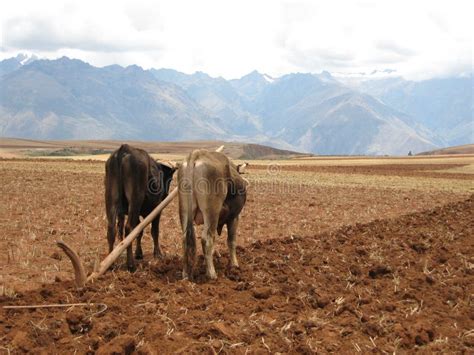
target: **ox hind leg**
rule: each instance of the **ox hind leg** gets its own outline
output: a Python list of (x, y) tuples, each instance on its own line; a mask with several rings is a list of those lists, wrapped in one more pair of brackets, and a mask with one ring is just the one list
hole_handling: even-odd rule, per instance
[(114, 247), (115, 239), (115, 231), (116, 233), (115, 226), (115, 222), (110, 220), (108, 221), (107, 232), (107, 238), (109, 250), (109, 254), (111, 253)]
[(154, 252), (153, 251), (154, 258), (160, 258), (163, 256), (159, 243), (159, 225), (160, 221), (161, 213), (152, 221), (151, 231), (152, 237), (153, 238)]
[[(125, 234), (128, 236), (133, 229), (138, 225), (139, 221), (139, 215), (138, 213), (134, 213), (132, 208), (132, 204), (128, 214), (127, 222), (125, 226)], [(132, 247), (133, 242), (132, 245), (131, 243), (127, 248), (127, 267), (129, 271), (135, 271), (136, 269), (135, 263), (134, 261)]]
[(213, 261), (214, 244), (217, 233), (218, 224), (220, 215), (227, 192), (224, 184), (220, 184), (218, 180), (215, 186), (210, 187), (214, 190), (209, 193), (201, 193), (196, 195), (197, 205), (202, 213), (204, 222), (201, 240), (204, 257), (206, 264), (206, 276), (210, 279), (217, 279), (217, 275), (215, 269)]
[(182, 278), (185, 280), (189, 279), (190, 280), (194, 279), (193, 271), (196, 258), (196, 239), (195, 234), (194, 227), (191, 220), (191, 223), (182, 223), (183, 235), (182, 239), (183, 259), (183, 265)]
[[(117, 229), (121, 241), (123, 239), (123, 235), (124, 215), (117, 211), (115, 207), (109, 207), (107, 210), (107, 238), (109, 250), (109, 253), (111, 253), (114, 247), (117, 231)], [(117, 202), (115, 205), (119, 203)]]
[(144, 259), (143, 258), (143, 254), (141, 242), (142, 241), (143, 231), (141, 231), (137, 237), (136, 240), (135, 258), (138, 260)]
[(195, 209), (196, 203), (193, 203), (193, 197), (186, 194), (190, 193), (183, 192), (179, 191), (179, 213), (182, 230), (183, 269), (182, 274), (183, 279), (193, 279), (193, 272), (196, 256), (196, 241), (195, 232), (193, 224), (193, 217), (195, 213)]
[[(109, 250), (109, 254), (111, 253), (114, 247), (114, 246), (116, 235), (118, 229), (119, 240), (123, 240), (124, 226), (124, 215), (120, 213), (119, 213), (117, 217), (116, 216), (117, 221), (117, 225), (116, 227), (115, 224), (115, 218), (109, 218), (108, 216), (108, 224), (107, 235)], [(117, 229), (115, 229), (117, 226)]]
[(217, 275), (214, 266), (213, 260), (214, 246), (215, 238), (217, 234), (217, 230), (218, 218), (219, 214), (214, 213), (204, 213), (204, 223), (201, 240), (202, 247), (205, 260), (206, 264), (206, 276), (210, 279), (217, 279)]
[(109, 245), (109, 254), (111, 253), (114, 248), (115, 238), (115, 211), (109, 211), (109, 209), (107, 209), (107, 241)]
[(239, 217), (236, 217), (228, 222), (227, 225), (228, 235), (227, 240), (228, 250), (229, 248), (230, 267), (239, 267), (239, 265), (236, 254), (236, 244), (237, 230)]
[[(125, 235), (128, 236), (135, 227), (139, 224), (140, 210), (143, 198), (137, 194), (136, 198), (131, 202), (129, 204), (128, 216), (126, 225), (125, 226)], [(135, 265), (132, 248), (133, 242), (127, 248), (127, 266), (130, 271), (135, 271), (136, 268)], [(141, 250), (141, 243), (142, 231), (137, 237), (137, 249), (136, 251), (139, 257), (140, 256)]]
[(116, 228), (116, 224), (118, 225), (119, 233), (121, 232), (120, 225), (121, 217), (123, 223), (123, 216), (120, 212), (120, 201), (117, 196), (118, 196), (117, 192), (113, 189), (116, 186), (108, 187), (108, 189), (106, 185), (106, 206), (107, 228), (107, 238), (109, 250), (109, 254), (113, 250), (117, 232)]
[(117, 226), (119, 238), (121, 240), (123, 240), (124, 236), (124, 229), (125, 215), (123, 214), (119, 214), (117, 218)]

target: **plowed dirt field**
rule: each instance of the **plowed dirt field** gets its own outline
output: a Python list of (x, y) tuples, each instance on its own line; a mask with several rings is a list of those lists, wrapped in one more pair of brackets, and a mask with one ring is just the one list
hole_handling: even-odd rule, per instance
[[(1, 197), (0, 220), (0, 353), (95, 353), (99, 354), (140, 353), (292, 353), (335, 352), (339, 353), (396, 352), (474, 352), (474, 178), (472, 157), (462, 160), (445, 158), (417, 164), (400, 161), (375, 165), (370, 160), (361, 166), (294, 164), (280, 162), (251, 166), (246, 177), (252, 182), (238, 232), (238, 256), (241, 267), (237, 270), (228, 270), (225, 236), (219, 238), (215, 259), (219, 279), (211, 282), (205, 279), (202, 257), (196, 282), (181, 281), (181, 239), (176, 200), (164, 211), (160, 228), (160, 241), (166, 256), (158, 261), (153, 259), (149, 230), (145, 230), (144, 243), (145, 260), (139, 262), (137, 271), (132, 274), (125, 270), (123, 255), (108, 273), (82, 290), (76, 290), (72, 281), (73, 275), (69, 261), (54, 244), (55, 240), (64, 240), (77, 250), (89, 271), (107, 252), (103, 194), (104, 162), (56, 160), (0, 160)], [(85, 303), (90, 305), (59, 308), (6, 309), (2, 306), (62, 304)]]

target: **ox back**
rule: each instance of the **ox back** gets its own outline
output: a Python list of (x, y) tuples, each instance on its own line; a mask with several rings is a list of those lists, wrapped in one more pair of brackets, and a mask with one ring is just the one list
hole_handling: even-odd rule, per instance
[[(113, 248), (117, 231), (121, 240), (126, 235), (139, 223), (139, 216), (145, 217), (167, 196), (174, 171), (174, 169), (153, 160), (146, 151), (124, 144), (110, 156), (105, 165), (105, 201), (108, 226), (107, 231), (107, 236), (110, 254)], [(159, 224), (161, 213), (152, 222), (151, 232), (154, 246), (154, 258), (162, 256), (159, 244)], [(132, 245), (127, 250), (127, 265), (130, 271), (135, 269), (135, 264), (132, 253)], [(141, 244), (142, 232), (137, 238), (135, 258), (142, 259), (143, 255)], [(125, 215), (129, 215), (125, 224)]]
[(213, 253), (216, 234), (221, 234), (223, 226), (227, 225), (228, 234), (227, 241), (229, 250), (231, 267), (239, 267), (236, 255), (236, 238), (239, 215), (245, 204), (247, 182), (239, 175), (237, 167), (223, 154), (204, 150), (196, 150), (189, 155), (187, 159), (180, 167), (178, 171), (179, 207), (180, 218), (183, 234), (183, 278), (193, 278), (193, 269), (196, 257), (196, 241), (193, 222), (204, 225), (201, 240), (202, 248), (206, 264), (206, 276), (211, 279), (217, 278), (213, 262)]

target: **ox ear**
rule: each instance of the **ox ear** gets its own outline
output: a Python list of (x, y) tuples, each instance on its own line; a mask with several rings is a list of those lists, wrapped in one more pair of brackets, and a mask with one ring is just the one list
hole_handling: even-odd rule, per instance
[(179, 168), (178, 163), (179, 162), (171, 161), (166, 162), (168, 163), (170, 167), (174, 170), (177, 170)]
[(242, 164), (238, 164), (237, 166), (237, 170), (239, 174), (245, 174), (246, 172), (246, 167), (250, 165), (246, 162)]

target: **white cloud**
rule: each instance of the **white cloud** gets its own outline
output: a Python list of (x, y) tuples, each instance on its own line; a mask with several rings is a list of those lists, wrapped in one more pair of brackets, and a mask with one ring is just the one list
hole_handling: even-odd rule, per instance
[(0, 57), (8, 57), (20, 52), (32, 52), (50, 58), (66, 55), (86, 60), (95, 65), (120, 64), (138, 64), (144, 67), (168, 67), (187, 72), (204, 71), (215, 76), (238, 77), (256, 69), (274, 76), (296, 71), (370, 72), (390, 68), (409, 78), (423, 78), (472, 72), (472, 6), (470, 1), (378, 1), (374, 0), (362, 1), (341, 0), (329, 1), (248, 1), (191, 0), (161, 1), (41, 1), (27, 0), (4, 4), (0, 15), (2, 38)]

